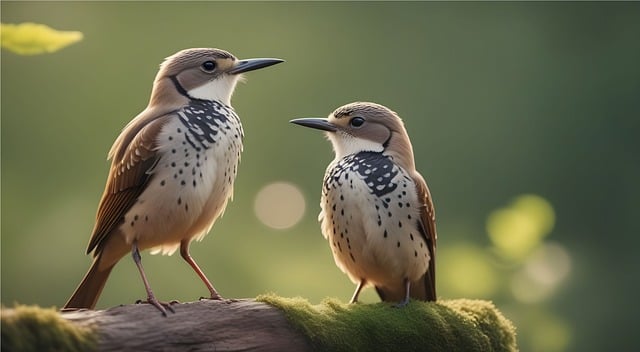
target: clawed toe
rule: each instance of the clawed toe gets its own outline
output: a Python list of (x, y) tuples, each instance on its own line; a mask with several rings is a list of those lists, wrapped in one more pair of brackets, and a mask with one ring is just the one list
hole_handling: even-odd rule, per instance
[(400, 302), (391, 306), (394, 308), (401, 308), (406, 306), (409, 302), (409, 300), (404, 300)]
[(213, 295), (209, 297), (206, 297), (202, 296), (198, 299), (201, 301), (204, 300), (210, 300), (223, 301), (225, 300), (222, 296), (218, 295)]
[(240, 299), (236, 299), (230, 298), (232, 299), (224, 298), (223, 297), (218, 295), (217, 297), (200, 297), (199, 301), (204, 301), (208, 300), (219, 301), (224, 303), (229, 304), (235, 303), (240, 301)]
[(179, 301), (175, 300), (168, 302), (162, 302), (152, 297), (151, 297), (146, 300), (138, 300), (137, 299), (136, 304), (150, 304), (157, 308), (163, 315), (163, 316), (167, 316), (167, 310), (171, 312), (171, 313), (175, 313), (175, 311), (172, 306), (170, 305), (179, 303)]

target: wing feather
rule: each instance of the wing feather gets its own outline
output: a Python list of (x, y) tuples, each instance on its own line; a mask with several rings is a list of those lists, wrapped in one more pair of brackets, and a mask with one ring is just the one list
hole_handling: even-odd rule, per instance
[(133, 121), (137, 122), (128, 125), (114, 144), (110, 155), (112, 162), (106, 185), (97, 212), (95, 226), (87, 250), (87, 254), (96, 249), (94, 255), (98, 253), (111, 232), (120, 225), (126, 212), (131, 208), (145, 188), (151, 176), (151, 171), (159, 159), (157, 154), (158, 140), (157, 136), (171, 115), (164, 115), (154, 118), (140, 118)]
[(437, 235), (435, 220), (435, 208), (427, 185), (423, 177), (416, 171), (412, 175), (417, 191), (419, 200), (422, 200), (421, 210), (421, 214), (419, 222), (419, 227), (421, 234), (425, 240), (429, 251), (430, 256), (428, 269), (425, 278), (425, 285), (427, 301), (436, 301), (436, 267), (435, 263)]

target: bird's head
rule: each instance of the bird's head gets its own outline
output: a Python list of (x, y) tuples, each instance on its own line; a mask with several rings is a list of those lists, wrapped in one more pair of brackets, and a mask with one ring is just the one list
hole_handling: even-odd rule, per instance
[(395, 112), (379, 104), (367, 102), (356, 102), (339, 107), (326, 118), (303, 118), (291, 120), (292, 123), (325, 131), (333, 146), (337, 160), (345, 156), (364, 151), (381, 152), (392, 157), (404, 167), (411, 169), (415, 168), (412, 147), (408, 135), (401, 119)]
[(242, 73), (274, 65), (284, 61), (280, 59), (264, 58), (239, 60), (232, 54), (224, 50), (212, 48), (193, 48), (182, 50), (164, 60), (155, 79), (153, 92), (151, 98), (151, 103), (167, 98), (167, 95), (176, 94), (192, 99), (209, 100), (215, 100), (230, 106), (230, 100), (236, 85)]

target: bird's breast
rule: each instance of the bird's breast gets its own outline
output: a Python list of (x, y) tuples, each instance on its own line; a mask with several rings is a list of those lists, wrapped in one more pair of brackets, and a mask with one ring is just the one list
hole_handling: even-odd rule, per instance
[(387, 284), (401, 283), (404, 278), (416, 279), (426, 271), (429, 257), (427, 246), (418, 229), (420, 214), (420, 204), (413, 181), (404, 170), (383, 154), (366, 152), (352, 155), (332, 163), (329, 167), (325, 176), (322, 199), (322, 225), (323, 233), (330, 243), (336, 264), (351, 277), (354, 283), (364, 279), (372, 283)]
[(222, 213), (233, 193), (233, 187), (241, 154), (243, 133), (239, 118), (231, 108), (219, 103), (202, 101), (191, 104), (176, 112), (173, 117), (162, 129), (158, 136), (158, 151), (159, 159), (153, 169), (149, 171), (152, 175), (147, 188), (140, 196), (137, 202), (127, 214), (125, 218), (138, 216), (137, 219), (145, 219), (146, 226), (131, 226), (127, 234), (128, 239), (137, 239), (143, 248), (155, 247), (159, 251), (168, 254), (172, 253), (183, 239), (201, 239), (209, 230), (215, 221)]

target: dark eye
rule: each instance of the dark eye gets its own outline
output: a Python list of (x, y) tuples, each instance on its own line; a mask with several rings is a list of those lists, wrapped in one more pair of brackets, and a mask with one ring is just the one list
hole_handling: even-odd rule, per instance
[(216, 63), (213, 61), (206, 61), (201, 65), (202, 69), (206, 72), (210, 72), (214, 71), (216, 67)]
[(364, 118), (360, 117), (355, 117), (350, 120), (350, 125), (353, 127), (359, 127), (363, 125), (365, 121)]

